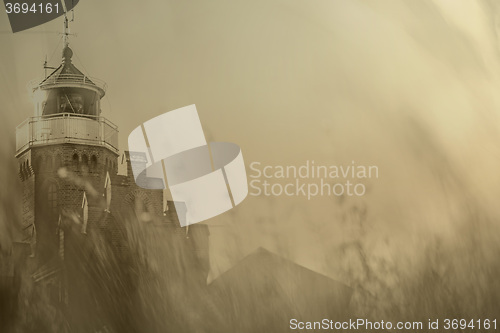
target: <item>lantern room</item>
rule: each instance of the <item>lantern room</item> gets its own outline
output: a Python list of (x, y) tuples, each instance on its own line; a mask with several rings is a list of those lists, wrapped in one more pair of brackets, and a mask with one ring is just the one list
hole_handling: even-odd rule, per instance
[(101, 111), (100, 106), (100, 100), (105, 94), (106, 85), (101, 81), (97, 79), (88, 77), (78, 70), (71, 60), (73, 52), (67, 45), (63, 50), (62, 64), (57, 68), (43, 80), (32, 85), (34, 100), (35, 112), (35, 116), (48, 116), (62, 113), (86, 116), (99, 116)]

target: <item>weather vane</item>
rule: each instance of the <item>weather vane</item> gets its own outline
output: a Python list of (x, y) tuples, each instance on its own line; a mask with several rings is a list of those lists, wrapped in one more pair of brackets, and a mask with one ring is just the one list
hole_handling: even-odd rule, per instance
[(63, 48), (67, 47), (69, 44), (69, 36), (75, 34), (71, 34), (70, 31), (69, 26), (69, 22), (72, 22), (74, 21), (74, 8), (71, 10), (72, 14), (72, 16), (71, 21), (68, 20), (67, 14), (67, 10), (65, 2), (63, 0), (62, 4), (64, 13), (64, 17), (63, 36), (63, 44), (64, 44)]
[[(64, 13), (63, 28), (63, 32), (58, 34), (62, 34), (63, 38), (63, 50), (67, 47), (69, 46), (69, 36), (77, 36), (77, 34), (74, 34), (70, 33), (69, 24), (69, 22), (73, 22), (74, 20), (74, 6), (72, 6), (71, 12), (72, 16), (70, 21), (68, 18), (67, 8), (65, 3), (63, 0), (62, 4)], [(46, 55), (43, 67), (45, 71), (45, 78), (47, 75), (47, 69), (51, 69), (52, 70), (58, 68), (56, 67), (48, 66), (48, 61)]]

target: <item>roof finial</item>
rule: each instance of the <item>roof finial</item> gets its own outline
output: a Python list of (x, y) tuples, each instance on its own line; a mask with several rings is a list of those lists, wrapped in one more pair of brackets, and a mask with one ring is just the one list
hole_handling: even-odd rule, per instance
[[(69, 36), (73, 34), (70, 33), (69, 24), (70, 20), (69, 22), (67, 15), (67, 9), (64, 1), (62, 2), (64, 14), (63, 36), (63, 63), (67, 63), (71, 62), (71, 58), (73, 54), (72, 50), (69, 47)], [(74, 19), (74, 8), (73, 11), (73, 17), (71, 21), (71, 23)]]

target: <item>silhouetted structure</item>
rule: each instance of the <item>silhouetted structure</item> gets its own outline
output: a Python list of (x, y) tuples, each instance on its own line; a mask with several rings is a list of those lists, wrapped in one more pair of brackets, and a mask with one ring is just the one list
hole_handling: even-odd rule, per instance
[[(66, 43), (62, 51), (62, 64), (44, 79), (32, 87), (36, 113), (18, 126), (16, 134), (16, 151), (23, 194), (22, 211), (22, 237), (13, 249), (9, 269), (2, 282), (12, 285), (20, 304), (29, 312), (30, 306), (39, 300), (56, 318), (59, 314), (67, 327), (59, 330), (90, 332), (107, 325), (134, 331), (131, 315), (134, 300), (129, 298), (137, 284), (139, 274), (131, 245), (138, 233), (148, 238), (148, 234), (164, 237), (155, 255), (163, 258), (159, 264), (166, 265), (180, 276), (185, 275), (188, 268), (191, 279), (205, 286), (209, 268), (208, 255), (208, 226), (197, 225), (186, 228), (180, 227), (177, 214), (173, 202), (167, 201), (162, 190), (146, 190), (136, 185), (131, 169), (131, 158), (141, 158), (125, 151), (119, 162), (125, 164), (126, 174), (118, 174), (118, 127), (101, 115), (100, 101), (105, 95), (106, 85), (100, 80), (86, 76), (72, 62), (73, 52)], [(54, 328), (37, 327), (37, 331), (49, 331)]]
[(298, 265), (263, 248), (259, 248), (212, 282), (209, 286), (209, 292), (218, 308), (224, 313), (224, 327), (220, 327), (219, 332), (290, 332), (289, 321), (293, 318), (304, 321), (320, 321), (326, 318), (339, 321), (347, 318), (352, 289), (325, 276)]

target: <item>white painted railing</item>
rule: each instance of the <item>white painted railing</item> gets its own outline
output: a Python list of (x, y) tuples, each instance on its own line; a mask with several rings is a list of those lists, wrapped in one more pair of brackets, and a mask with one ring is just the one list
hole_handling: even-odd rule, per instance
[(70, 114), (66, 113), (47, 116), (31, 117), (27, 119), (17, 127), (16, 134), (16, 150), (17, 154), (32, 146), (39, 145), (63, 143), (72, 143), (96, 145), (102, 145), (107, 147), (116, 152), (118, 151), (118, 127), (103, 117)]
[(62, 85), (67, 86), (91, 86), (100, 89), (104, 92), (107, 90), (107, 84), (103, 81), (97, 78), (85, 76), (86, 75), (66, 74), (59, 74), (43, 79), (39, 79), (31, 80), (28, 85), (31, 89), (42, 88), (49, 88), (53, 86), (58, 86)]

